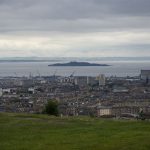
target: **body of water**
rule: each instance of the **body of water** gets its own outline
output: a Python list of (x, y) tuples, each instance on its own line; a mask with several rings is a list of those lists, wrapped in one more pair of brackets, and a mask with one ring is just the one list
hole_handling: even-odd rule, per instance
[(106, 66), (78, 67), (55, 67), (51, 66), (49, 67), (48, 65), (53, 63), (55, 62), (4, 62), (0, 63), (0, 75), (1, 77), (10, 76), (28, 76), (31, 74), (34, 76), (38, 76), (39, 74), (42, 76), (50, 76), (54, 74), (55, 71), (56, 73), (56, 75), (67, 76), (71, 75), (74, 71), (75, 72), (74, 76), (96, 76), (100, 74), (104, 74), (107, 76), (117, 76), (121, 77), (126, 76), (138, 76), (140, 73), (141, 69), (150, 69), (150, 61), (89, 61), (89, 62), (93, 63), (108, 64), (112, 66)]

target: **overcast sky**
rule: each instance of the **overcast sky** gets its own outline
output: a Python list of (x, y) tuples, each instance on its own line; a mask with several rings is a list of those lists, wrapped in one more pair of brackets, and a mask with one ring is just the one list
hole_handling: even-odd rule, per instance
[(85, 57), (130, 56), (132, 57), (137, 56), (150, 56), (150, 0), (0, 0), (0, 57), (38, 56), (47, 57)]

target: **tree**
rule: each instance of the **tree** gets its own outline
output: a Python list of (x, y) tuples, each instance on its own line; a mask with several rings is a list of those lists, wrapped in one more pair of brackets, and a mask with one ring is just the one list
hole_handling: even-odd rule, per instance
[(139, 114), (139, 119), (144, 120), (145, 120), (143, 109), (140, 109)]
[(44, 113), (51, 115), (59, 116), (58, 115), (58, 105), (57, 101), (51, 100), (49, 100), (47, 104), (46, 103)]

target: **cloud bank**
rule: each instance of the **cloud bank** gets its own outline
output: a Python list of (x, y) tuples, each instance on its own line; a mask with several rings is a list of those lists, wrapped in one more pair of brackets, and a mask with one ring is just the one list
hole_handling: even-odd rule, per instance
[(150, 56), (150, 0), (85, 0), (19, 0), (0, 0), (0, 57), (26, 56), (59, 57), (81, 57), (85, 56), (89, 57), (126, 56)]

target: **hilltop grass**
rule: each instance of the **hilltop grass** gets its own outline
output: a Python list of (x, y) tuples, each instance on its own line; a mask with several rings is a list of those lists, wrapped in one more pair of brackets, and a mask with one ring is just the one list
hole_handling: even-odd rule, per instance
[(90, 118), (86, 117), (68, 118), (63, 118), (55, 117), (44, 115), (17, 114), (7, 113), (0, 113), (0, 150), (70, 150), (74, 149), (79, 150), (150, 150), (150, 122), (146, 121), (119, 121), (100, 119)]

